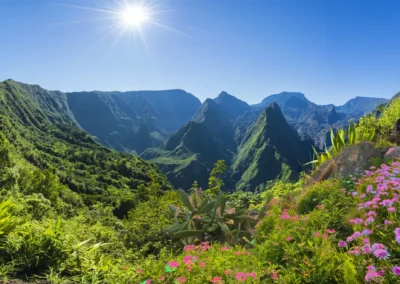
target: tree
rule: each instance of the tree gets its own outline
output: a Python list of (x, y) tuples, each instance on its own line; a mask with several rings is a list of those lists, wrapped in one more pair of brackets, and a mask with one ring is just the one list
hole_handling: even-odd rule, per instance
[(222, 179), (223, 174), (227, 171), (227, 166), (224, 160), (218, 160), (215, 164), (213, 170), (211, 171), (208, 183), (209, 188), (208, 188), (207, 192), (210, 196), (215, 197), (219, 194), (224, 185), (224, 183)]

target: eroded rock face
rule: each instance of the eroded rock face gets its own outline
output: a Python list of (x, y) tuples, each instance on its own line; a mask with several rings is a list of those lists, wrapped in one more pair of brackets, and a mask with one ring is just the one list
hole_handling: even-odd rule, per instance
[(400, 147), (392, 147), (388, 149), (384, 156), (384, 160), (386, 164), (387, 163), (394, 160), (398, 159), (400, 156)]
[[(372, 158), (384, 158), (387, 151), (389, 147), (381, 148), (376, 148), (373, 143), (367, 142), (362, 142), (362, 143), (344, 148), (338, 155), (331, 160), (322, 165), (312, 176), (310, 180), (309, 184), (322, 181), (331, 178), (339, 178), (344, 177), (350, 175), (356, 175), (361, 173), (366, 170)], [(400, 155), (400, 147), (399, 149), (399, 157)]]

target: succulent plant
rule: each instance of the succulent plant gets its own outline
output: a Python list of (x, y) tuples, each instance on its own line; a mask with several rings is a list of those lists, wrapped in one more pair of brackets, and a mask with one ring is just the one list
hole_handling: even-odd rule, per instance
[(213, 199), (208, 196), (203, 196), (202, 190), (195, 189), (192, 195), (188, 196), (181, 188), (178, 192), (184, 208), (169, 205), (170, 210), (174, 213), (174, 217), (175, 223), (167, 229), (170, 233), (174, 233), (174, 237), (182, 240), (185, 245), (194, 243), (196, 241), (215, 241), (226, 242), (233, 244), (247, 240), (251, 240), (254, 236), (256, 224), (265, 216), (266, 204), (261, 208), (259, 212), (244, 210), (239, 210), (229, 207), (224, 194), (220, 193), (216, 199)]

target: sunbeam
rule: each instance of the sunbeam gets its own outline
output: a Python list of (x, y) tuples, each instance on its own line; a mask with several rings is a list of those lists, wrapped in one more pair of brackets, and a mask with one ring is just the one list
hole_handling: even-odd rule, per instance
[[(95, 45), (104, 40), (112, 34), (116, 32), (118, 33), (117, 39), (113, 43), (114, 46), (118, 40), (121, 39), (124, 34), (137, 34), (140, 38), (146, 50), (150, 55), (150, 47), (145, 35), (144, 27), (152, 25), (152, 26), (166, 30), (186, 37), (190, 37), (188, 35), (161, 22), (159, 15), (163, 13), (171, 12), (173, 10), (160, 10), (160, 3), (155, 2), (151, 3), (150, 2), (144, 3), (144, 1), (118, 0), (112, 0), (111, 2), (113, 7), (106, 8), (102, 7), (93, 7), (65, 4), (61, 5), (71, 8), (93, 11), (93, 12), (107, 14), (107, 16), (103, 19), (108, 19), (114, 22), (110, 27), (110, 29), (97, 41)], [(78, 20), (73, 22), (65, 23), (63, 24), (73, 24), (93, 21), (90, 19), (86, 19), (82, 20)]]

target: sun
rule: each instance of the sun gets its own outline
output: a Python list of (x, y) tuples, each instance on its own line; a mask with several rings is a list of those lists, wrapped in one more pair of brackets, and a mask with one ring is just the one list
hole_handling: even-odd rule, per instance
[(146, 22), (149, 21), (149, 12), (145, 7), (141, 6), (126, 6), (120, 13), (120, 18), (122, 22), (125, 26), (135, 27), (139, 27)]

